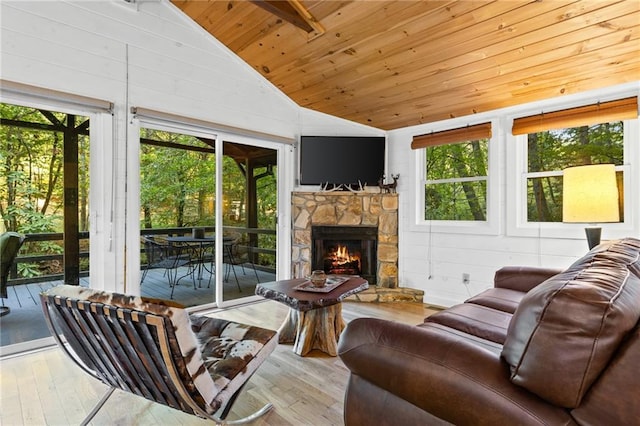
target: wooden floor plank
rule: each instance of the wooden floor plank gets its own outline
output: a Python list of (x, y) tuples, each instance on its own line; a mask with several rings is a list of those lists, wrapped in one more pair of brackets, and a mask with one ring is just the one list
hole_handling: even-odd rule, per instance
[(46, 424), (47, 422), (44, 416), (44, 412), (41, 399), (40, 398), (40, 390), (44, 393), (48, 391), (47, 389), (41, 390), (36, 383), (35, 376), (30, 368), (20, 368), (18, 385), (20, 396), (20, 403), (22, 415), (22, 424), (27, 425), (33, 425)]
[[(229, 420), (240, 418), (254, 412), (268, 402), (274, 403), (274, 410), (253, 424), (257, 426), (343, 425), (343, 399), (349, 372), (339, 358), (313, 351), (305, 358), (292, 353), (292, 345), (279, 345), (257, 371), (239, 397), (229, 416)], [(32, 353), (0, 359), (0, 378), (2, 393), (0, 397), (0, 423), (4, 425), (79, 424), (106, 390), (106, 386), (87, 375), (64, 356), (57, 347)], [(90, 424), (95, 425), (211, 425), (210, 422), (117, 390)], [(421, 304), (394, 303), (378, 304), (344, 302), (343, 313), (346, 321), (363, 316), (391, 319), (409, 324), (417, 324), (434, 311)], [(265, 301), (210, 313), (206, 315), (277, 329), (286, 316), (289, 308), (274, 301)]]
[(71, 424), (62, 405), (63, 397), (56, 391), (51, 373), (51, 367), (42, 353), (30, 366), (32, 370), (38, 390), (38, 395), (40, 404), (43, 408), (43, 415), (49, 424)]

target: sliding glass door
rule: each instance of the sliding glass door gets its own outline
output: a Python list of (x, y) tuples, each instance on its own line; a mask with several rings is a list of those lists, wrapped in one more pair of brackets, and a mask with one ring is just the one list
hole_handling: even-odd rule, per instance
[(276, 241), (278, 180), (277, 179), (277, 150), (269, 147), (244, 144), (225, 140), (223, 144), (222, 206), (222, 217), (224, 234), (223, 247), (224, 278), (222, 285), (223, 301), (232, 300), (255, 294), (255, 285), (259, 282), (274, 281), (276, 274)]
[(143, 296), (174, 300), (188, 307), (214, 304), (218, 306), (225, 302), (235, 301), (254, 295), (256, 283), (275, 280), (276, 274), (277, 174), (278, 145), (252, 139), (199, 132), (182, 129), (142, 126), (140, 130), (140, 291)]

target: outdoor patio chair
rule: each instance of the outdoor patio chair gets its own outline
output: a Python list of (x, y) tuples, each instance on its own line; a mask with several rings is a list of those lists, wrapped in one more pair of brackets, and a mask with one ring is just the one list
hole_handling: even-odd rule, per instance
[(235, 421), (225, 421), (234, 401), (251, 376), (277, 346), (277, 332), (225, 320), (192, 315), (173, 302), (95, 290), (77, 286), (62, 285), (52, 288), (40, 295), (46, 321), (57, 343), (66, 355), (88, 374), (110, 387), (82, 424), (87, 424), (97, 413), (116, 388), (190, 414), (213, 420), (218, 424), (240, 424), (255, 420), (270, 410), (272, 405), (268, 404), (250, 416)]
[[(248, 246), (242, 246), (246, 251), (249, 259), (245, 259), (243, 254), (239, 253), (239, 239), (232, 239), (228, 236), (223, 243), (224, 282), (229, 283), (230, 274), (233, 273), (239, 293), (242, 291), (235, 267), (239, 265), (242, 269), (244, 275), (246, 275), (245, 264), (250, 263), (256, 278), (256, 282), (259, 284), (260, 280), (252, 260), (252, 247)], [(215, 254), (213, 252), (211, 262), (211, 270), (215, 272)], [(213, 274), (209, 278), (208, 287), (210, 287), (211, 281)]]
[[(150, 269), (164, 269), (168, 283), (171, 288), (170, 299), (173, 299), (173, 295), (175, 287), (180, 278), (178, 276), (178, 268), (186, 266), (192, 267), (192, 258), (188, 247), (177, 246), (169, 244), (159, 238), (148, 236), (142, 236), (141, 239), (144, 245), (147, 262), (142, 273), (141, 282), (141, 286), (144, 281)], [(195, 288), (195, 279), (194, 281), (194, 290)]]
[(0, 307), (0, 316), (4, 316), (10, 312), (10, 308), (4, 305), (4, 299), (8, 297), (7, 286), (10, 272), (19, 251), (24, 241), (25, 237), (17, 232), (5, 232), (0, 237), (0, 297), (2, 300), (2, 304)]
[(224, 244), (224, 253), (223, 257), (225, 265), (227, 265), (227, 268), (225, 272), (225, 282), (229, 281), (230, 272), (233, 272), (236, 282), (239, 286), (238, 278), (236, 273), (235, 266), (240, 266), (244, 275), (246, 275), (245, 264), (249, 263), (256, 277), (257, 282), (260, 282), (255, 266), (252, 260), (252, 247), (248, 246), (241, 246), (246, 252), (247, 257), (245, 259), (244, 254), (240, 253), (240, 239), (236, 239), (231, 241), (226, 241)]

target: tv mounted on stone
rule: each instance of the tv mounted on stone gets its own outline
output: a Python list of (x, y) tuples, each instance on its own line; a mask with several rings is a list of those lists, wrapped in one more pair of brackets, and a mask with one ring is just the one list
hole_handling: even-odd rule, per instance
[(385, 160), (386, 138), (378, 136), (301, 136), (300, 140), (299, 159), (300, 185), (326, 185), (330, 187), (336, 187), (342, 185), (357, 189), (359, 184), (370, 186), (377, 186), (379, 180), (385, 173)]

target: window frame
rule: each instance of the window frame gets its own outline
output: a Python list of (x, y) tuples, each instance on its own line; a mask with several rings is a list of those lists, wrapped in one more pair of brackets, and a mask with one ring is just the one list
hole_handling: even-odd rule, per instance
[[(528, 172), (527, 141), (527, 134), (513, 136), (510, 131), (506, 136), (506, 174), (515, 178), (507, 180), (507, 197), (513, 208), (507, 209), (506, 235), (517, 237), (557, 238), (572, 239), (585, 239), (584, 228), (589, 224), (554, 222), (528, 222), (527, 217), (527, 183), (529, 178), (543, 176), (562, 176), (562, 171)], [(640, 138), (639, 130), (640, 126), (640, 118), (623, 120), (623, 138), (624, 142), (623, 153), (623, 164), (615, 167), (616, 172), (623, 172), (624, 196), (624, 221), (619, 223), (612, 223), (600, 224), (603, 228), (603, 239), (622, 238), (631, 235), (637, 235), (639, 227), (639, 214), (633, 215), (634, 207), (637, 212), (639, 198), (637, 194), (640, 190), (640, 177), (639, 170), (640, 146), (637, 142)], [(561, 105), (558, 109), (570, 108), (575, 105)], [(516, 118), (524, 114), (509, 117), (510, 123)]]
[[(500, 159), (499, 141), (503, 138), (502, 126), (498, 125), (498, 119), (485, 119), (477, 122), (469, 123), (469, 126), (485, 122), (491, 123), (492, 136), (488, 140), (487, 167), (487, 175), (479, 179), (472, 177), (436, 180), (427, 180), (426, 159), (426, 148), (415, 149), (414, 154), (416, 175), (415, 198), (415, 225), (421, 229), (428, 227), (431, 232), (470, 234), (495, 235), (499, 234), (500, 214), (499, 201), (501, 197), (499, 191), (501, 178), (499, 169)], [(471, 180), (475, 181), (486, 180), (486, 221), (460, 220), (449, 220), (425, 219), (426, 202), (425, 197), (425, 187), (428, 183), (454, 181), (458, 182)], [(449, 130), (460, 126), (447, 126), (449, 127), (429, 129), (428, 131), (436, 132)]]

